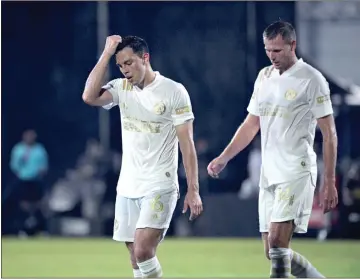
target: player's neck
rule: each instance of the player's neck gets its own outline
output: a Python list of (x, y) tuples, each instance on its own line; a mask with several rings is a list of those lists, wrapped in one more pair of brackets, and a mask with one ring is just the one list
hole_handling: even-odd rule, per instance
[(284, 72), (288, 70), (295, 65), (298, 60), (299, 59), (295, 56), (293, 56), (290, 60), (288, 66), (285, 68), (280, 70), (279, 73), (280, 75), (284, 73)]
[(146, 71), (145, 76), (143, 82), (137, 86), (141, 89), (142, 89), (153, 82), (156, 76), (156, 74), (151, 68)]

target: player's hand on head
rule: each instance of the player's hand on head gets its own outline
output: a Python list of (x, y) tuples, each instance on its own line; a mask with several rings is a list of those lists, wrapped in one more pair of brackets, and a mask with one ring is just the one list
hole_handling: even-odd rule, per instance
[(215, 178), (219, 178), (218, 177), (221, 171), (225, 168), (227, 164), (227, 160), (226, 160), (220, 156), (210, 162), (207, 168), (208, 173), (211, 177)]
[(122, 42), (122, 37), (118, 35), (107, 36), (106, 41), (104, 51), (105, 52), (110, 55), (114, 55), (115, 52), (118, 45), (118, 44)]
[(336, 208), (336, 207), (338, 203), (338, 195), (335, 183), (332, 179), (331, 182), (326, 179), (325, 179), (321, 195), (321, 202), (320, 206), (322, 207), (324, 213), (326, 213)]
[(191, 221), (195, 219), (201, 214), (203, 210), (203, 206), (201, 198), (198, 191), (188, 191), (185, 197), (184, 202), (184, 207), (182, 213), (186, 213), (189, 208), (190, 208), (190, 215), (189, 220)]

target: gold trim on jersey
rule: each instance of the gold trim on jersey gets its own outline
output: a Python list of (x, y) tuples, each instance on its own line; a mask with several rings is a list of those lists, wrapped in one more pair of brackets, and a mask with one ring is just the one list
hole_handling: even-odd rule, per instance
[(127, 103), (121, 102), (120, 103), (120, 109), (124, 111), (128, 108), (126, 104)]
[(160, 122), (144, 121), (129, 117), (125, 117), (122, 119), (124, 131), (125, 130), (133, 132), (148, 133), (160, 133)]
[(320, 104), (324, 104), (322, 103), (326, 102), (330, 100), (330, 95), (324, 95), (326, 96), (321, 96), (316, 98), (317, 103)]
[(268, 78), (270, 77), (272, 73), (275, 68), (272, 64), (271, 66), (268, 66), (265, 71), (264, 76)]
[(123, 81), (122, 86), (123, 84), (122, 89), (125, 91), (131, 91), (133, 89), (133, 85), (126, 79), (122, 79)]
[(260, 83), (264, 81), (265, 78), (269, 78), (270, 77), (272, 72), (274, 69), (273, 65), (265, 67), (259, 72), (258, 80), (258, 84), (254, 90), (252, 94), (251, 99), (255, 99), (257, 94), (258, 94)]
[(185, 106), (177, 109), (175, 109), (175, 113), (178, 115), (185, 113), (187, 113), (191, 111), (190, 106)]
[(271, 117), (275, 117), (286, 118), (289, 116), (286, 108), (278, 106), (274, 106), (276, 107), (265, 107), (259, 108), (259, 112), (260, 116)]

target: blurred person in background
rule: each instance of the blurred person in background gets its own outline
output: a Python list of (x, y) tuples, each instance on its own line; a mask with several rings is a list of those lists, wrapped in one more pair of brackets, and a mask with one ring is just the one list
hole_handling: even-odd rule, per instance
[[(190, 98), (187, 91), (183, 85), (163, 76), (158, 72), (153, 71), (150, 62), (150, 57), (148, 45), (143, 39), (133, 36), (122, 37), (117, 35), (107, 37), (103, 53), (87, 79), (82, 97), (84, 102), (92, 106), (99, 106), (109, 110), (115, 106), (119, 107), (121, 120), (123, 153), (120, 177), (118, 181), (115, 214), (113, 239), (125, 243), (130, 253), (134, 277), (162, 277), (162, 269), (156, 254), (157, 246), (164, 237), (169, 226), (179, 195), (179, 189), (177, 173), (178, 167), (178, 144), (179, 142), (187, 177), (188, 190), (184, 202), (184, 213), (190, 207), (190, 221), (202, 213), (202, 202), (199, 194), (198, 165), (195, 147), (193, 140), (193, 114)], [(105, 72), (113, 55), (124, 78), (115, 79), (103, 85)]]
[(37, 141), (37, 133), (33, 130), (27, 130), (23, 132), (22, 141), (16, 144), (11, 151), (11, 156), (10, 167), (16, 178), (16, 182), (10, 187), (11, 195), (14, 195), (18, 201), (20, 208), (20, 215), (17, 226), (19, 234), (33, 234), (38, 230), (44, 229), (44, 220), (41, 208), (41, 202), (45, 193), (45, 189), (43, 183), (43, 179), (48, 169), (48, 155), (43, 145)]
[(296, 277), (319, 278), (324, 277), (308, 260), (290, 248), (290, 243), (293, 233), (306, 233), (311, 213), (317, 174), (316, 155), (313, 149), (316, 124), (320, 129), (323, 138), (324, 170), (324, 182), (322, 196), (322, 206), (324, 214), (337, 207), (338, 197), (336, 186), (337, 136), (333, 115), (329, 86), (323, 75), (317, 70), (296, 56), (296, 31), (290, 23), (282, 21), (277, 21), (266, 28), (263, 33), (263, 37), (266, 53), (273, 65), (264, 68), (260, 71), (254, 85), (254, 91), (248, 107), (248, 115), (225, 150), (208, 165), (208, 172), (215, 179), (225, 167), (229, 161), (250, 144), (260, 129), (262, 146), (262, 167), (260, 179), (259, 206), (259, 225), (263, 240), (266, 257), (271, 261), (271, 278), (288, 278), (292, 275)]
[(358, 232), (360, 228), (360, 159), (353, 161), (345, 175), (346, 177), (344, 185), (343, 194), (343, 201), (346, 209), (346, 217), (347, 221), (345, 223), (347, 228), (346, 231), (346, 236), (352, 238), (360, 239)]

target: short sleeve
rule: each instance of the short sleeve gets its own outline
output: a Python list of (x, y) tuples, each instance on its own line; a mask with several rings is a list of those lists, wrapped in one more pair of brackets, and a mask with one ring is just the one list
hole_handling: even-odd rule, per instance
[(189, 120), (194, 119), (194, 115), (192, 111), (192, 107), (190, 97), (187, 91), (184, 86), (180, 84), (178, 87), (178, 89), (174, 95), (174, 96), (171, 115), (173, 122), (174, 126), (177, 126), (182, 124)]
[(329, 115), (333, 113), (332, 103), (331, 101), (329, 85), (323, 75), (317, 73), (310, 81), (308, 88), (308, 96), (310, 107), (312, 113), (316, 119)]
[(112, 80), (101, 88), (107, 91), (112, 95), (113, 101), (111, 103), (104, 106), (103, 107), (103, 108), (108, 110), (117, 105), (119, 105), (120, 99), (120, 92), (122, 87), (122, 83), (123, 83), (122, 79), (116, 79)]
[(260, 116), (259, 110), (258, 99), (258, 93), (260, 84), (264, 74), (264, 69), (262, 69), (259, 73), (255, 82), (253, 92), (249, 103), (247, 109), (248, 112), (256, 116)]

